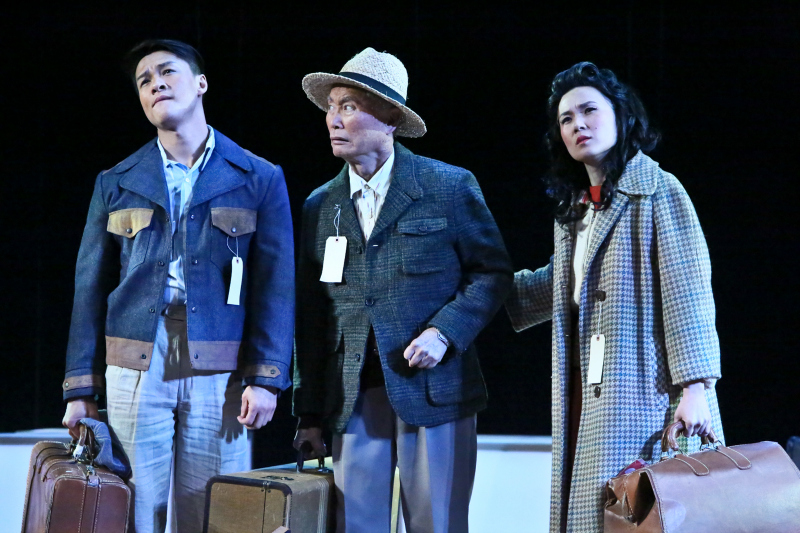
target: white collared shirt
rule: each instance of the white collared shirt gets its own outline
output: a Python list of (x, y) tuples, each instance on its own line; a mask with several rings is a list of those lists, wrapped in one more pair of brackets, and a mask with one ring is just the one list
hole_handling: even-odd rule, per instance
[[(215, 147), (215, 135), (212, 127), (208, 126), (209, 134), (203, 154), (194, 164), (191, 169), (183, 164), (169, 159), (160, 141), (156, 140), (161, 156), (168, 193), (173, 239), (173, 253), (169, 264), (167, 281), (164, 294), (164, 303), (184, 303), (186, 299), (183, 266), (183, 235), (178, 233), (185, 209), (191, 199), (193, 187), (209, 159)], [(176, 205), (175, 200), (178, 196), (180, 190), (180, 203)]]
[(356, 174), (351, 164), (349, 168), (350, 192), (365, 240), (369, 240), (390, 186), (393, 174), (393, 166), (395, 157), (393, 149), (387, 160), (368, 182)]

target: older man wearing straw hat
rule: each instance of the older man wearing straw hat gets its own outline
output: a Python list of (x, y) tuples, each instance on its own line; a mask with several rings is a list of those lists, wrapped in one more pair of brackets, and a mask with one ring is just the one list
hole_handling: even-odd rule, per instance
[(513, 271), (501, 237), (474, 176), (467, 170), (416, 155), (394, 140), (397, 136), (420, 137), (427, 131), (424, 121), (406, 105), (408, 78), (405, 67), (395, 56), (367, 48), (347, 62), (339, 74), (313, 73), (302, 79), (309, 100), (327, 112), (326, 119), (333, 154), (346, 162), (339, 175), (313, 192), (304, 204), (298, 275), (294, 412), (300, 419), (295, 445), (312, 444), (311, 457), (326, 453), (321, 436), (325, 424), (333, 431), (334, 476), (337, 489), (337, 532), (389, 532), (394, 468), (399, 466), (404, 519), (409, 532), (465, 532), (476, 461), (476, 413), (486, 406), (486, 390), (473, 341), (494, 315), (511, 287)]

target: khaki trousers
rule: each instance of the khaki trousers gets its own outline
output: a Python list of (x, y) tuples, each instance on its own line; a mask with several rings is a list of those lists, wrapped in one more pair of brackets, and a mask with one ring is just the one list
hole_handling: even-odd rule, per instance
[(160, 318), (152, 361), (148, 371), (139, 371), (110, 365), (106, 371), (108, 416), (110, 425), (116, 433), (132, 465), (133, 475), (130, 484), (134, 492), (135, 529), (128, 529), (137, 533), (163, 533), (170, 519), (167, 515), (173, 460), (175, 469), (173, 492), (174, 496), (174, 512), (171, 533), (194, 533), (202, 531), (206, 483), (213, 475), (249, 470), (251, 466), (246, 431), (236, 418), (240, 411), (242, 389), (241, 380), (234, 377), (231, 372), (196, 371), (191, 368), (187, 341), (185, 306), (168, 306)]

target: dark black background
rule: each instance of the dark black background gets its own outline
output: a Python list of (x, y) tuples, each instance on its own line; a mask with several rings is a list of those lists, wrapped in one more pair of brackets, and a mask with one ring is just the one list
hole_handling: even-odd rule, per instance
[[(2, 196), (0, 289), (2, 296), (0, 432), (59, 425), (62, 414), (61, 385), (72, 300), (74, 265), (94, 179), (98, 171), (113, 166), (155, 135), (119, 65), (125, 50), (146, 37), (178, 38), (196, 46), (206, 58), (209, 89), (205, 101), (208, 122), (243, 146), (285, 168), (295, 221), (307, 193), (335, 175), (343, 163), (331, 156), (322, 112), (307, 100), (299, 85), (303, 75), (314, 71), (337, 72), (348, 58), (368, 46), (394, 53), (404, 62), (410, 75), (409, 105), (426, 120), (429, 131), (423, 138), (403, 141), (412, 151), (470, 169), (479, 179), (517, 269), (543, 266), (552, 252), (552, 219), (543, 193), (545, 102), (553, 75), (585, 59), (612, 70), (638, 90), (664, 140), (652, 156), (682, 181), (694, 202), (710, 247), (723, 364), (718, 390), (727, 442), (780, 441), (800, 432), (797, 252), (798, 64), (798, 10), (792, 2), (760, 2), (749, 7), (676, 7), (675, 2), (631, 0), (605, 4), (554, 3), (550, 6), (495, 2), (449, 7), (431, 2), (294, 4), (263, 2), (243, 7), (233, 2), (154, 3), (110, 1), (93, 7), (34, 8), (0, 11), (3, 77), (0, 87), (2, 119)], [(478, 416), (480, 433), (550, 434), (550, 327), (546, 324), (516, 335), (502, 311), (477, 339), (490, 394), (489, 408)], [(257, 435), (258, 465), (287, 462), (293, 429), (289, 394), (283, 394), (275, 420)]]

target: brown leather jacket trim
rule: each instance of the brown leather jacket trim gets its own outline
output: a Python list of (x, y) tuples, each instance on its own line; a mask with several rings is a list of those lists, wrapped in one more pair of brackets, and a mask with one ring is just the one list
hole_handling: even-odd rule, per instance
[(106, 363), (109, 365), (119, 366), (125, 368), (145, 371), (149, 369), (154, 343), (122, 338), (106, 336)]
[(150, 226), (154, 210), (145, 208), (130, 208), (113, 212), (109, 214), (107, 226), (107, 231), (128, 238), (133, 238), (140, 230)]
[(105, 383), (104, 380), (104, 376), (98, 375), (80, 375), (78, 376), (73, 376), (65, 379), (62, 384), (62, 390), (85, 388), (88, 387), (104, 387)]
[(192, 368), (199, 370), (212, 370), (231, 371), (236, 370), (238, 366), (240, 343), (239, 341), (189, 341), (190, 359)]
[(216, 207), (211, 209), (211, 217), (212, 225), (220, 229), (231, 237), (235, 237), (254, 232), (256, 229), (257, 211), (251, 209), (239, 208)]
[(281, 375), (281, 371), (276, 366), (272, 365), (256, 364), (258, 365), (250, 365), (244, 368), (243, 377), (257, 376), (259, 377), (276, 378)]

